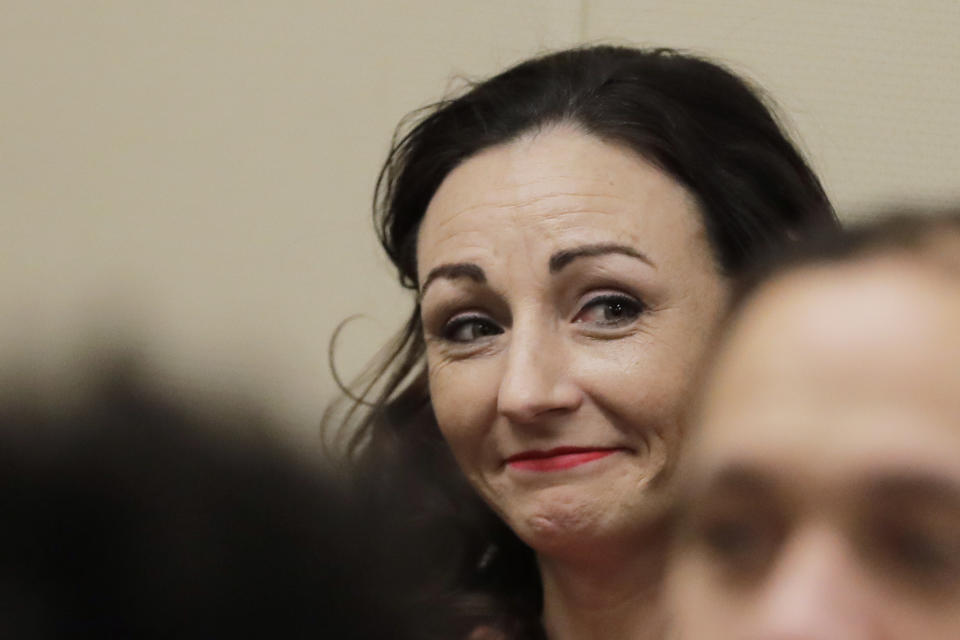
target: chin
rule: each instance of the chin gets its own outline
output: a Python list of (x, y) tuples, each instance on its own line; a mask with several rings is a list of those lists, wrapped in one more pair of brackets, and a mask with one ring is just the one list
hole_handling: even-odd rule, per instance
[(668, 502), (660, 492), (649, 494), (645, 491), (639, 496), (607, 496), (599, 500), (595, 495), (585, 496), (568, 488), (556, 488), (544, 494), (534, 503), (508, 514), (507, 522), (520, 538), (540, 555), (596, 555), (598, 548), (623, 548), (645, 539), (651, 531), (660, 529), (669, 511)]

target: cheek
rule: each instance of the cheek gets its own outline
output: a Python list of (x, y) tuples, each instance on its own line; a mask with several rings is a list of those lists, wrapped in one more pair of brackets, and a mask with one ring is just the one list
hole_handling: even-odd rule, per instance
[(667, 605), (671, 615), (676, 623), (678, 638), (693, 640), (700, 638), (720, 638), (734, 637), (731, 633), (735, 626), (735, 622), (741, 613), (738, 603), (731, 601), (726, 590), (718, 588), (708, 567), (701, 561), (682, 552), (672, 560), (667, 579)]
[(475, 362), (430, 362), (428, 358), (429, 388), (431, 400), (439, 428), (457, 458), (462, 461), (470, 458), (479, 452), (484, 436), (489, 430), (495, 416), (497, 391), (495, 383), (497, 377), (490, 372), (491, 367)]
[(667, 340), (662, 332), (656, 334), (650, 333), (619, 344), (610, 343), (606, 353), (595, 353), (590, 376), (584, 380), (597, 404), (619, 431), (644, 451), (645, 473), (661, 482), (671, 479), (679, 459), (684, 436), (689, 394), (694, 376), (692, 362), (702, 349), (690, 342)]
[(576, 365), (582, 372), (581, 379), (592, 395), (610, 410), (619, 415), (629, 424), (655, 428), (672, 425), (678, 420), (690, 385), (691, 371), (687, 358), (671, 345), (651, 336), (643, 335), (617, 343), (612, 343), (604, 349), (590, 355), (591, 362), (581, 362)]

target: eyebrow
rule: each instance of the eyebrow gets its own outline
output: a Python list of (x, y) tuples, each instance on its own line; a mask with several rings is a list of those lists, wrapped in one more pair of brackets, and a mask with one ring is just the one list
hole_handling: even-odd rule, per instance
[[(846, 490), (862, 495), (873, 501), (895, 500), (904, 504), (935, 504), (960, 511), (960, 483), (920, 470), (902, 470), (894, 469), (873, 473), (858, 479), (851, 479), (844, 483)], [(698, 497), (723, 493), (759, 496), (777, 493), (779, 482), (776, 470), (769, 470), (742, 463), (735, 463), (724, 467), (712, 474), (692, 492)]]
[[(612, 254), (620, 254), (635, 258), (651, 266), (656, 267), (654, 263), (643, 253), (627, 245), (611, 243), (601, 243), (580, 246), (555, 252), (549, 259), (548, 266), (550, 274), (556, 274), (577, 259)], [(452, 279), (467, 278), (479, 284), (486, 283), (485, 271), (477, 264), (464, 262), (439, 265), (429, 271), (420, 290), (421, 299), (430, 285), (437, 279)]]
[(419, 295), (421, 299), (431, 283), (440, 278), (450, 279), (467, 278), (479, 284), (486, 283), (486, 277), (482, 268), (474, 263), (451, 263), (438, 266), (430, 270), (421, 287)]
[(890, 498), (899, 499), (909, 503), (922, 502), (941, 504), (960, 510), (960, 487), (957, 483), (946, 478), (918, 471), (903, 471), (886, 473), (869, 476), (863, 484), (866, 489), (867, 494), (876, 499)]
[(656, 266), (645, 254), (627, 245), (612, 243), (601, 243), (581, 246), (563, 250), (553, 254), (549, 261), (549, 273), (554, 274), (562, 270), (576, 259), (611, 254), (620, 254), (638, 259), (652, 267)]
[(709, 476), (701, 486), (703, 493), (718, 491), (726, 491), (738, 493), (771, 493), (775, 488), (777, 483), (770, 474), (746, 464), (736, 463), (723, 467)]

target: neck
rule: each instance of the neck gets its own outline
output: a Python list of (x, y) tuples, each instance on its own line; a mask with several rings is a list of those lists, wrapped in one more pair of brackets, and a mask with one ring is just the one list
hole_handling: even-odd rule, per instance
[(666, 636), (665, 617), (661, 600), (663, 569), (666, 557), (666, 537), (659, 532), (643, 539), (643, 544), (616, 552), (584, 553), (578, 557), (538, 556), (544, 592), (543, 621), (549, 640), (661, 640)]

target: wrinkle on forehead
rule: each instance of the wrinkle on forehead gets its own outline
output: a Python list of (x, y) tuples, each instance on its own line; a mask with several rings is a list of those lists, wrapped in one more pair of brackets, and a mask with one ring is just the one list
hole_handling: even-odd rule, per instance
[[(676, 197), (660, 198), (659, 191), (647, 190), (645, 199), (629, 198), (619, 195), (568, 191), (541, 193), (519, 200), (509, 200), (505, 198), (496, 202), (490, 199), (480, 202), (473, 202), (457, 208), (437, 206), (428, 211), (421, 229), (421, 234), (427, 233), (431, 242), (450, 234), (468, 233), (487, 229), (491, 217), (502, 216), (503, 220), (520, 227), (590, 226), (589, 217), (621, 219), (624, 230), (644, 225), (643, 217), (668, 217), (676, 217), (674, 206)], [(686, 197), (682, 205), (696, 221), (692, 234), (700, 235), (705, 232), (699, 221), (698, 209), (692, 197)], [(668, 220), (665, 225), (683, 224), (682, 220)]]
[(554, 252), (592, 243), (616, 243), (630, 245), (657, 263), (686, 263), (691, 246), (702, 250), (708, 261), (694, 260), (713, 270), (714, 257), (708, 241), (697, 201), (685, 187), (634, 151), (576, 130), (557, 128), (528, 140), (516, 141), (480, 152), (453, 170), (440, 187), (429, 205), (418, 234), (418, 271), (425, 273), (440, 263), (473, 261), (483, 263), (510, 258), (518, 267), (521, 259), (538, 272)]
[[(444, 213), (443, 218), (434, 223), (438, 231), (461, 221), (462, 216), (481, 212), (489, 214), (500, 212), (514, 215), (517, 222), (536, 222), (534, 218), (522, 215), (532, 210), (542, 214), (559, 216), (568, 214), (587, 213), (606, 215), (621, 215), (628, 209), (636, 208), (638, 203), (610, 194), (570, 190), (570, 181), (582, 178), (571, 178), (562, 180), (558, 178), (549, 178), (538, 182), (563, 182), (563, 190), (523, 188), (529, 185), (505, 187), (493, 190), (478, 202), (473, 202), (473, 197), (467, 199), (467, 203), (449, 207)], [(597, 200), (607, 201), (617, 206), (609, 207), (598, 206)], [(446, 208), (446, 202), (438, 202), (436, 206), (431, 202), (432, 209)], [(503, 192), (502, 197), (490, 197), (498, 191)], [(428, 209), (427, 217), (432, 210)]]
[[(582, 203), (564, 202), (564, 198), (576, 199), (618, 199), (617, 194), (631, 191), (633, 196), (642, 195), (649, 199), (655, 196), (653, 192), (676, 186), (675, 182), (649, 161), (623, 145), (612, 144), (572, 126), (562, 125), (481, 151), (453, 169), (437, 190), (427, 210), (427, 216), (439, 209), (444, 211), (443, 220), (435, 222), (442, 226), (459, 217), (480, 208), (522, 208), (535, 205), (550, 211), (554, 208), (551, 201), (561, 201), (555, 206), (569, 210), (583, 209)], [(638, 172), (644, 174), (643, 189), (633, 188)], [(641, 206), (641, 202), (630, 202), (631, 208)], [(605, 209), (593, 204), (587, 208)]]

